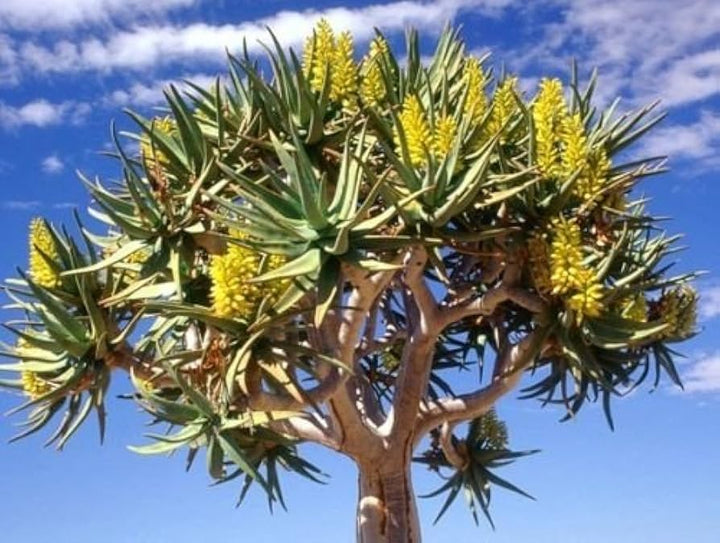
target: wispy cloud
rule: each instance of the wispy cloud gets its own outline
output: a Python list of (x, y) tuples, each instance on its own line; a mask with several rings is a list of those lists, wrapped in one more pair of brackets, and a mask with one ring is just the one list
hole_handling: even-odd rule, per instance
[(546, 25), (542, 38), (525, 53), (525, 64), (566, 62), (570, 55), (577, 55), (584, 63), (600, 67), (605, 85), (613, 83), (612, 95), (622, 93), (629, 98), (642, 102), (661, 97), (667, 100), (666, 105), (675, 106), (698, 101), (720, 93), (720, 52), (717, 48), (717, 39), (720, 35), (720, 3), (714, 0), (674, 0), (671, 4), (665, 0), (636, 0), (629, 2), (608, 2), (604, 0), (590, 0), (579, 2), (568, 0), (549, 0), (545, 3), (560, 5), (561, 9), (561, 22)]
[(720, 165), (720, 114), (709, 111), (702, 111), (698, 120), (687, 124), (680, 124), (666, 125), (655, 129), (643, 138), (638, 154), (646, 156), (669, 156), (674, 160), (694, 160), (698, 169), (714, 168)]
[(720, 317), (720, 284), (714, 284), (700, 289), (700, 294), (699, 315), (702, 321)]
[(86, 25), (96, 23), (106, 23), (115, 20), (130, 20), (138, 16), (161, 13), (171, 9), (192, 5), (197, 0), (44, 0), (40, 1), (16, 0), (3, 0), (0, 4), (0, 28), (6, 27), (31, 31), (66, 28), (78, 25)]
[(53, 104), (43, 99), (30, 102), (22, 106), (9, 106), (0, 102), (0, 125), (7, 127), (13, 127), (25, 125), (31, 125), (40, 127), (60, 122), (68, 108), (68, 103)]
[(701, 358), (690, 366), (683, 376), (684, 388), (686, 392), (693, 393), (716, 393), (720, 392), (720, 352), (716, 352)]
[(44, 99), (38, 99), (19, 106), (13, 106), (0, 102), (0, 128), (15, 128), (27, 125), (41, 127), (58, 124), (65, 121), (75, 124), (81, 123), (90, 112), (90, 107), (87, 103), (68, 101), (54, 103)]
[(44, 173), (51, 174), (56, 174), (60, 172), (64, 169), (64, 163), (56, 154), (52, 154), (43, 159), (41, 163), (41, 168)]
[(103, 99), (103, 103), (111, 107), (124, 106), (129, 106), (138, 107), (158, 105), (164, 101), (163, 91), (171, 85), (179, 86), (181, 89), (184, 85), (183, 81), (190, 81), (200, 86), (208, 89), (218, 76), (205, 73), (198, 73), (196, 74), (189, 74), (173, 79), (163, 79), (146, 83), (134, 83), (126, 89), (118, 89), (110, 93)]
[(17, 210), (24, 211), (33, 210), (38, 208), (42, 206), (42, 202), (35, 200), (8, 200), (0, 202), (0, 207), (7, 210)]
[(310, 34), (315, 21), (325, 16), (337, 30), (351, 30), (358, 41), (367, 40), (374, 34), (374, 27), (380, 27), (389, 32), (397, 31), (409, 25), (424, 29), (438, 29), (462, 10), (471, 8), (476, 12), (494, 15), (513, 0), (439, 0), (432, 2), (403, 0), (389, 3), (369, 5), (358, 8), (337, 7), (325, 10), (281, 11), (269, 17), (237, 24), (213, 25), (202, 23), (195, 23), (182, 26), (166, 24), (135, 25), (132, 29), (116, 32), (107, 37), (91, 37), (80, 41), (62, 40), (51, 46), (32, 41), (17, 45), (15, 53), (24, 67), (43, 72), (110, 71), (120, 69), (138, 70), (184, 60), (195, 60), (217, 62), (222, 61), (226, 50), (239, 51), (245, 41), (251, 51), (259, 50), (258, 40), (269, 41), (266, 27), (271, 27), (279, 39), (287, 46), (299, 45), (304, 37)]

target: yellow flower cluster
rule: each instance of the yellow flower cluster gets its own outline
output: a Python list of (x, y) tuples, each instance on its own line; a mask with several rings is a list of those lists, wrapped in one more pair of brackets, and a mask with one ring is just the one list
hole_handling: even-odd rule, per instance
[[(211, 294), (214, 312), (219, 316), (237, 318), (250, 318), (258, 308), (259, 304), (267, 297), (273, 302), (287, 287), (287, 280), (276, 281), (264, 283), (252, 283), (248, 281), (259, 275), (262, 259), (262, 255), (248, 248), (236, 245), (231, 245), (225, 254), (212, 257), (209, 273), (212, 281)], [(285, 262), (284, 257), (272, 255), (268, 257), (266, 270), (276, 269)]]
[(622, 317), (635, 322), (647, 322), (648, 318), (648, 306), (647, 301), (644, 295), (641, 293), (626, 299), (621, 303), (621, 313)]
[(448, 115), (443, 115), (436, 121), (433, 139), (433, 151), (438, 160), (444, 159), (452, 150), (457, 132), (457, 124), (454, 118)]
[(690, 286), (684, 285), (665, 292), (660, 299), (658, 305), (659, 314), (662, 322), (669, 325), (659, 334), (661, 338), (684, 338), (692, 335), (695, 331), (697, 316), (697, 292)]
[(576, 221), (559, 218), (552, 222), (554, 236), (551, 244), (550, 259), (551, 280), (553, 287), (552, 294), (565, 294), (572, 290), (578, 285), (580, 272), (582, 268), (583, 255), (581, 230)]
[[(167, 165), (168, 161), (167, 156), (153, 145), (148, 135), (143, 135), (140, 144), (141, 155), (146, 171), (154, 171), (157, 166)], [(167, 116), (162, 118), (158, 117), (154, 118), (152, 122), (152, 130), (166, 135), (171, 135), (176, 129), (176, 123), (171, 117)]]
[(32, 371), (21, 371), (21, 379), (23, 390), (28, 397), (32, 400), (38, 399), (51, 391), (52, 389), (51, 385), (46, 381), (39, 377), (37, 373)]
[(487, 131), (489, 136), (493, 136), (503, 130), (506, 124), (518, 108), (516, 100), (517, 86), (517, 77), (508, 77), (498, 86), (493, 97), (492, 106), (492, 112), (488, 122)]
[[(435, 121), (435, 126), (431, 128), (421, 104), (417, 97), (413, 95), (409, 95), (405, 98), (399, 118), (404, 134), (411, 164), (415, 167), (424, 167), (427, 163), (427, 156), (429, 152), (439, 160), (443, 160), (452, 149), (457, 135), (457, 124), (454, 118), (449, 115), (442, 115)], [(395, 133), (396, 146), (400, 149), (400, 141), (399, 132), (396, 128)]]
[(596, 197), (606, 181), (611, 165), (610, 161), (605, 150), (600, 147), (591, 149), (588, 143), (583, 122), (579, 114), (575, 114), (566, 118), (563, 124), (562, 136), (561, 140), (564, 148), (562, 159), (562, 174), (567, 177), (579, 172), (573, 191), (575, 195), (585, 202), (590, 202)]
[(553, 221), (554, 235), (550, 250), (550, 270), (552, 289), (552, 294), (569, 295), (566, 299), (567, 306), (575, 311), (579, 323), (584, 316), (596, 317), (604, 310), (603, 297), (603, 286), (597, 279), (592, 269), (586, 268), (583, 264), (582, 233), (576, 221), (560, 218)]
[(335, 102), (341, 102), (357, 93), (358, 85), (358, 74), (357, 67), (354, 60), (353, 39), (351, 33), (346, 31), (339, 35), (333, 57), (331, 81), (330, 99)]
[(583, 316), (595, 317), (599, 316), (604, 309), (604, 305), (602, 301), (603, 295), (603, 286), (597, 280), (593, 271), (587, 268), (583, 268), (578, 272), (574, 286), (576, 291), (567, 301), (567, 305), (577, 313), (577, 321), (581, 323)]
[(386, 89), (382, 74), (381, 61), (384, 56), (388, 54), (388, 46), (386, 41), (381, 37), (377, 37), (371, 42), (368, 54), (363, 62), (363, 68), (364, 74), (360, 88), (360, 96), (363, 103), (369, 106), (374, 106), (380, 103), (386, 97)]
[[(399, 119), (403, 130), (411, 164), (416, 167), (422, 167), (426, 162), (428, 153), (432, 149), (433, 143), (432, 133), (424, 111), (417, 97), (413, 95), (407, 95), (404, 101), (403, 106)], [(396, 130), (396, 141), (399, 148), (400, 142), (399, 135)]]
[(557, 79), (543, 79), (539, 84), (540, 89), (534, 103), (532, 112), (535, 130), (537, 163), (540, 173), (547, 178), (554, 178), (562, 174), (560, 148), (563, 123), (567, 116), (567, 110), (561, 82)]
[(548, 243), (541, 234), (534, 234), (527, 242), (527, 247), (530, 275), (534, 286), (537, 291), (542, 294), (548, 294), (552, 290), (552, 286), (550, 270), (549, 251)]
[(332, 28), (326, 19), (321, 19), (315, 27), (314, 34), (306, 39), (303, 55), (303, 71), (310, 80), (311, 87), (317, 92), (321, 92), (326, 82), (326, 76), (330, 76), (330, 100), (340, 103), (348, 100), (358, 92), (358, 69), (354, 59), (353, 40), (350, 32), (343, 32), (336, 38)]
[(465, 114), (470, 117), (473, 125), (476, 125), (480, 123), (488, 108), (488, 101), (484, 91), (485, 81), (485, 76), (478, 58), (471, 57), (466, 60), (463, 69), (463, 84), (467, 91), (466, 99), (464, 106)]
[(495, 450), (502, 450), (506, 449), (509, 441), (507, 426), (499, 418), (495, 410), (491, 409), (480, 417), (479, 423), (478, 433), (485, 441), (488, 448)]
[(39, 285), (48, 288), (53, 288), (61, 286), (61, 280), (58, 272), (48, 261), (45, 257), (53, 261), (57, 261), (58, 257), (58, 252), (51, 234), (44, 220), (40, 218), (33, 218), (30, 224), (29, 233), (29, 274), (31, 279)]

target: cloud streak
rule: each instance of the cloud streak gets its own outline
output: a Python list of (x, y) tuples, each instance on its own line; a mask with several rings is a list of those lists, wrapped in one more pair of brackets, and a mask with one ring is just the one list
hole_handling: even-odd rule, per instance
[(511, 4), (511, 0), (438, 0), (434, 2), (405, 0), (356, 8), (337, 7), (325, 10), (281, 11), (269, 17), (237, 24), (215, 25), (196, 23), (181, 26), (166, 24), (139, 25), (113, 34), (106, 38), (92, 37), (80, 41), (62, 40), (51, 46), (32, 41), (18, 45), (14, 53), (24, 67), (45, 73), (92, 71), (107, 72), (120, 69), (139, 70), (185, 60), (222, 62), (226, 50), (238, 52), (245, 41), (252, 52), (260, 49), (259, 41), (270, 41), (266, 27), (270, 27), (285, 46), (298, 46), (311, 31), (316, 21), (324, 16), (337, 30), (351, 30), (358, 41), (367, 40), (373, 36), (375, 26), (389, 32), (398, 31), (410, 25), (424, 29), (438, 29), (465, 8), (491, 15)]
[(186, 7), (194, 4), (196, 0), (44, 0), (40, 1), (16, 0), (3, 0), (0, 4), (0, 28), (7, 28), (31, 31), (51, 29), (65, 29), (75, 26), (102, 23), (133, 18), (144, 15), (156, 15), (172, 9)]
[(55, 154), (46, 157), (41, 163), (41, 168), (44, 173), (49, 174), (55, 174), (59, 173), (63, 170), (65, 165), (61, 159)]
[(44, 127), (60, 124), (62, 122), (68, 122), (72, 124), (80, 124), (90, 112), (90, 106), (82, 102), (66, 101), (58, 103), (54, 103), (44, 99), (38, 99), (19, 106), (13, 106), (0, 102), (0, 128), (11, 129), (25, 126)]
[(687, 393), (720, 393), (720, 352), (716, 352), (697, 361), (683, 376), (684, 388)]

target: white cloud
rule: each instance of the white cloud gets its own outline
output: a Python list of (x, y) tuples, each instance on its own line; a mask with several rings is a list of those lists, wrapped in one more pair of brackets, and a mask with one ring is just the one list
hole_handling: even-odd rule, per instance
[(598, 66), (607, 93), (611, 95), (623, 94), (636, 102), (646, 102), (659, 97), (666, 99), (666, 106), (677, 106), (702, 100), (720, 93), (720, 53), (717, 49), (717, 39), (720, 35), (720, 3), (715, 0), (642, 0), (621, 1), (593, 0), (580, 1), (562, 0), (546, 0), (561, 6), (562, 20), (556, 24), (547, 25), (541, 38), (523, 57), (524, 65), (539, 64), (563, 69), (572, 55), (578, 56), (584, 66)]
[(147, 83), (133, 83), (128, 89), (118, 89), (107, 95), (103, 101), (106, 105), (113, 106), (131, 106), (135, 107), (150, 106), (154, 106), (164, 102), (163, 90), (172, 84), (182, 89), (184, 86), (184, 81), (189, 81), (204, 88), (209, 88), (215, 81), (217, 77), (213, 75), (204, 73), (197, 74), (189, 74), (173, 79), (164, 79)]
[(195, 0), (33, 0), (1, 0), (0, 5), (0, 26), (30, 31), (62, 28), (93, 23), (107, 23), (114, 19), (127, 20), (138, 16), (158, 14), (171, 9), (192, 5)]
[(304, 37), (310, 34), (314, 23), (321, 17), (326, 17), (337, 30), (351, 30), (358, 41), (366, 40), (373, 36), (375, 26), (389, 32), (397, 31), (409, 25), (425, 29), (438, 29), (461, 10), (471, 8), (492, 16), (513, 0), (438, 0), (434, 2), (404, 0), (383, 4), (378, 4), (357, 8), (338, 7), (325, 10), (281, 11), (269, 17), (239, 24), (213, 25), (198, 23), (182, 26), (163, 24), (136, 26), (129, 30), (121, 31), (103, 39), (92, 37), (76, 43), (68, 40), (60, 41), (49, 47), (28, 41), (19, 47), (17, 53), (24, 65), (40, 72), (107, 71), (118, 69), (143, 69), (181, 60), (222, 61), (226, 50), (239, 52), (245, 39), (249, 49), (255, 51), (259, 49), (258, 41), (270, 41), (266, 27), (270, 27), (285, 46), (299, 45)]
[(8, 200), (0, 202), (0, 205), (3, 209), (24, 211), (33, 210), (41, 207), (42, 203), (36, 200)]
[(720, 285), (712, 285), (700, 290), (700, 294), (699, 315), (702, 320), (708, 320), (720, 316)]
[(684, 388), (686, 392), (695, 392), (714, 393), (720, 392), (720, 351), (711, 355), (706, 356), (695, 362), (683, 376)]
[(638, 155), (643, 156), (668, 156), (675, 160), (685, 159), (693, 161), (701, 169), (714, 167), (720, 164), (720, 157), (718, 153), (720, 146), (720, 113), (715, 113), (708, 111), (703, 111), (697, 121), (687, 124), (676, 124), (659, 127), (644, 136)]
[(53, 154), (48, 156), (42, 161), (41, 166), (42, 171), (48, 174), (55, 174), (61, 172), (64, 168), (64, 164), (62, 160), (55, 154)]
[(6, 35), (0, 34), (0, 86), (2, 85), (13, 84), (17, 82), (18, 75), (17, 56), (12, 40)]
[(39, 99), (27, 103), (21, 106), (13, 106), (0, 102), (0, 128), (14, 128), (25, 126), (45, 127), (58, 124), (65, 121), (75, 124), (81, 123), (91, 110), (90, 106), (86, 103), (69, 101), (54, 103), (44, 99)]

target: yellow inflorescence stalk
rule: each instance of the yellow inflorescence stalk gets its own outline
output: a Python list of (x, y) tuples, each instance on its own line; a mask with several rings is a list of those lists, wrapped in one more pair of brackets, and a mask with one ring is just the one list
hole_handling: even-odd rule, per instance
[[(159, 150), (152, 144), (148, 135), (143, 135), (140, 144), (141, 155), (146, 171), (152, 171), (158, 165), (162, 165), (167, 164), (168, 160), (165, 154)], [(166, 135), (170, 135), (175, 131), (176, 127), (175, 121), (170, 116), (153, 118), (152, 126), (152, 130)]]
[(489, 136), (493, 136), (502, 130), (513, 114), (517, 109), (516, 95), (517, 77), (508, 77), (499, 85), (495, 92), (492, 103), (493, 110), (488, 123), (487, 131)]
[(603, 285), (597, 281), (594, 273), (591, 269), (583, 268), (578, 272), (574, 287), (576, 291), (567, 301), (567, 306), (577, 312), (576, 319), (579, 324), (583, 317), (598, 317), (604, 309), (604, 304), (602, 303), (603, 293)]
[(567, 177), (579, 172), (573, 191), (575, 195), (585, 202), (590, 202), (595, 198), (603, 187), (609, 173), (611, 163), (603, 147), (591, 148), (586, 137), (584, 124), (579, 114), (566, 117), (563, 126), (561, 140), (564, 148), (562, 158), (562, 174)]
[(330, 99), (335, 102), (339, 103), (347, 100), (352, 96), (356, 94), (358, 89), (358, 70), (354, 60), (353, 40), (351, 33), (346, 31), (340, 34), (338, 38), (332, 59), (331, 72), (331, 82)]
[(53, 261), (57, 261), (58, 257), (58, 252), (50, 232), (43, 219), (39, 218), (35, 218), (31, 220), (29, 231), (29, 274), (31, 279), (39, 285), (48, 288), (53, 288), (61, 285), (61, 280), (58, 271), (52, 267), (45, 257)]
[(637, 322), (647, 322), (648, 318), (648, 305), (645, 296), (641, 293), (624, 300), (621, 305), (621, 315), (625, 318)]
[(314, 34), (306, 43), (306, 49), (303, 55), (304, 61), (304, 69), (309, 76), (311, 87), (318, 92), (322, 91), (325, 81), (326, 74), (332, 69), (331, 63), (334, 57), (336, 44), (333, 30), (329, 23), (326, 19), (321, 19), (317, 24), (314, 30)]
[[(430, 127), (422, 107), (417, 97), (409, 94), (404, 101), (402, 111), (400, 115), (400, 122), (403, 129), (411, 163), (415, 167), (420, 167), (426, 164), (427, 160), (427, 153), (433, 148), (433, 139)], [(396, 131), (396, 144), (400, 147), (399, 135)]]
[(569, 177), (579, 170), (585, 169), (587, 162), (587, 140), (585, 133), (584, 125), (579, 114), (575, 114), (565, 118), (561, 131), (563, 147), (562, 164), (562, 173), (565, 177)]
[(436, 122), (433, 137), (433, 150), (435, 157), (439, 160), (443, 160), (449, 153), (452, 149), (454, 144), (457, 131), (457, 124), (454, 118), (448, 115), (442, 115)]
[(363, 103), (369, 106), (374, 106), (381, 102), (386, 96), (386, 90), (382, 75), (381, 60), (388, 52), (387, 42), (382, 37), (377, 37), (371, 42), (369, 52), (367, 56), (363, 61), (364, 74), (360, 88), (360, 96)]
[(534, 286), (539, 293), (544, 294), (549, 294), (552, 289), (548, 243), (541, 234), (534, 234), (527, 242), (527, 247), (530, 275)]
[[(265, 283), (249, 283), (251, 279), (258, 276), (262, 255), (248, 248), (236, 245), (231, 245), (225, 254), (212, 257), (209, 273), (212, 280), (211, 296), (213, 303), (213, 309), (216, 314), (223, 317), (244, 318), (251, 318), (264, 298), (269, 297), (272, 302), (287, 288), (287, 281), (277, 281)], [(271, 270), (283, 265), (285, 258), (273, 255), (269, 257), (267, 269)]]
[(552, 294), (567, 295), (566, 300), (567, 307), (576, 311), (576, 319), (579, 324), (584, 317), (597, 317), (604, 310), (603, 297), (604, 289), (602, 283), (596, 278), (593, 270), (585, 267), (583, 261), (582, 233), (580, 227), (574, 219), (568, 220), (560, 218), (553, 221), (554, 235), (550, 251), (550, 263)]
[(471, 57), (466, 60), (463, 69), (463, 83), (467, 91), (466, 99), (464, 106), (465, 114), (470, 116), (473, 127), (480, 123), (487, 110), (488, 102), (484, 89), (485, 83), (485, 76), (482, 70), (481, 64), (477, 58)]
[(695, 331), (697, 319), (697, 292), (691, 287), (686, 285), (664, 292), (658, 304), (658, 307), (661, 321), (668, 325), (660, 334), (660, 338), (684, 338), (692, 335)]
[(557, 79), (544, 79), (540, 81), (539, 91), (534, 103), (532, 112), (535, 130), (537, 164), (541, 174), (546, 178), (557, 178), (562, 172), (560, 148), (563, 124), (568, 114), (561, 82)]
[(37, 373), (32, 371), (21, 371), (21, 378), (23, 390), (28, 397), (32, 400), (38, 399), (48, 393), (52, 390), (51, 385), (46, 381), (39, 377)]
[(507, 448), (509, 438), (506, 425), (499, 419), (495, 410), (491, 410), (482, 415), (479, 422), (480, 425), (478, 434), (484, 437), (486, 444), (490, 449), (499, 450), (503, 450)]
[(551, 281), (553, 286), (552, 294), (565, 294), (577, 286), (583, 259), (581, 231), (576, 221), (560, 218), (553, 221), (554, 235), (551, 245), (550, 256)]

